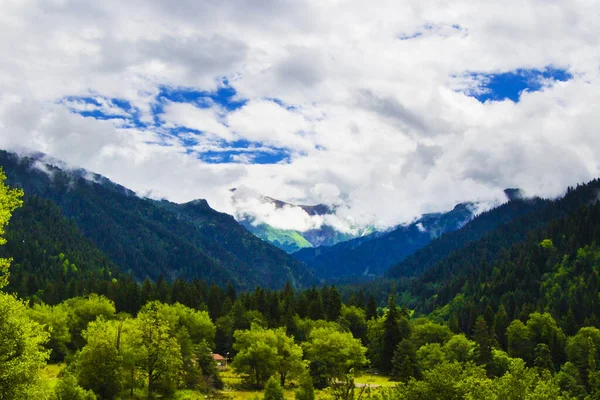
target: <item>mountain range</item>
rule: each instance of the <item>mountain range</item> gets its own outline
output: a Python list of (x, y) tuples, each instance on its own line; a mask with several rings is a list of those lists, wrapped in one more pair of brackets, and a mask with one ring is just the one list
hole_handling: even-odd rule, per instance
[(46, 161), (45, 155), (39, 154), (24, 157), (0, 150), (0, 165), (7, 176), (8, 186), (24, 188), (27, 203), (29, 197), (38, 196), (56, 205), (64, 216), (70, 219), (87, 239), (110, 259), (122, 272), (130, 274), (140, 281), (146, 278), (156, 280), (160, 277), (170, 280), (180, 277), (191, 280), (197, 278), (223, 285), (230, 283), (240, 288), (251, 288), (259, 284), (264, 287), (282, 287), (288, 280), (294, 287), (302, 287), (318, 282), (313, 274), (301, 263), (279, 249), (259, 239), (236, 222), (232, 216), (213, 210), (204, 199), (180, 204), (138, 197), (135, 193), (99, 175), (80, 169), (69, 169), (58, 167), (55, 161)]
[(311, 249), (303, 249), (293, 254), (298, 260), (305, 263), (313, 269), (317, 275), (325, 279), (332, 280), (352, 281), (368, 279), (381, 275), (392, 265), (402, 260), (441, 235), (459, 229), (471, 220), (475, 214), (476, 207), (474, 203), (458, 204), (453, 210), (446, 213), (438, 213), (426, 214), (413, 223), (399, 226), (388, 232), (382, 232), (351, 240), (328, 247), (322, 247)]
[[(282, 287), (289, 281), (293, 287), (308, 287), (319, 282), (349, 283), (374, 280), (374, 285), (392, 281), (400, 283), (434, 273), (429, 271), (456, 269), (454, 258), (472, 256), (485, 248), (478, 261), (495, 259), (504, 247), (516, 245), (526, 239), (527, 235), (585, 203), (581, 196), (578, 201), (570, 191), (564, 199), (556, 201), (525, 197), (518, 189), (506, 189), (507, 202), (478, 215), (476, 203), (462, 203), (445, 213), (426, 214), (412, 223), (384, 232), (376, 232), (327, 246), (302, 249), (290, 255), (251, 233), (231, 216), (212, 209), (206, 201), (201, 199), (182, 204), (139, 197), (132, 191), (100, 175), (80, 169), (71, 169), (41, 154), (22, 156), (0, 150), (0, 165), (7, 176), (7, 185), (25, 189), (25, 206), (16, 212), (8, 234), (12, 244), (3, 248), (1, 255), (15, 258), (14, 277), (32, 294), (45, 285), (40, 281), (60, 272), (66, 288), (74, 275), (80, 276), (77, 284), (130, 277), (135, 281), (151, 280), (200, 279), (223, 286), (229, 283), (242, 290), (259, 285), (268, 288)], [(296, 206), (313, 217), (334, 212), (325, 206)], [(42, 267), (44, 272), (33, 278), (30, 274), (34, 265)], [(266, 198), (277, 207), (295, 206), (270, 198)]]

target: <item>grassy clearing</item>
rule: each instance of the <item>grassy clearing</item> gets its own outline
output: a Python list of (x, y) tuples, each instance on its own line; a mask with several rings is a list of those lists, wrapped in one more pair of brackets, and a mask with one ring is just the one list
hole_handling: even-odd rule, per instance
[(393, 381), (388, 377), (380, 375), (368, 374), (364, 374), (355, 378), (355, 383), (363, 385), (371, 385), (375, 387), (392, 387), (397, 386), (398, 382)]
[[(206, 394), (191, 390), (178, 390), (172, 399), (177, 400), (194, 400), (217, 399), (246, 400), (252, 400), (256, 398), (262, 399), (264, 396), (264, 391), (259, 391), (251, 390), (243, 386), (242, 378), (230, 369), (221, 371), (221, 377), (225, 385), (225, 389), (214, 394)], [(368, 385), (374, 388), (379, 387), (394, 387), (397, 383), (384, 376), (371, 374), (364, 374), (355, 378), (356, 385)], [(48, 387), (52, 389), (56, 386), (60, 372), (65, 368), (65, 364), (48, 364), (41, 372), (40, 376), (42, 380)], [(294, 388), (287, 387), (284, 391), (286, 400), (295, 400), (295, 395)], [(329, 398), (326, 391), (316, 391), (316, 398), (319, 399)], [(145, 396), (145, 391), (141, 391), (133, 398), (141, 398)]]
[[(231, 369), (228, 369), (220, 372), (225, 388), (219, 393), (224, 397), (235, 400), (251, 400), (257, 397), (261, 399), (264, 395), (263, 391), (251, 390), (244, 386), (242, 381), (242, 377), (234, 373)], [(283, 391), (286, 399), (293, 400), (295, 397), (294, 390), (288, 389)]]

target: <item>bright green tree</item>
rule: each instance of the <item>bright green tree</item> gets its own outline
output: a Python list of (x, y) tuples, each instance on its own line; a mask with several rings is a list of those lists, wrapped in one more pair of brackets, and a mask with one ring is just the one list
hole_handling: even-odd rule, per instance
[(432, 369), (435, 365), (439, 364), (444, 361), (445, 361), (446, 357), (441, 345), (438, 343), (429, 343), (422, 346), (417, 350), (416, 355), (417, 362), (420, 370), (425, 371)]
[(235, 341), (233, 348), (237, 352), (231, 365), (236, 372), (245, 376), (245, 381), (250, 384), (254, 385), (256, 389), (260, 389), (266, 382), (277, 370), (277, 345), (278, 341), (277, 336), (274, 331), (266, 329), (253, 325), (251, 330), (237, 331), (234, 334)]
[(265, 386), (264, 400), (284, 400), (284, 394), (283, 389), (279, 382), (276, 378), (272, 376), (267, 382)]
[(552, 358), (552, 354), (549, 347), (544, 343), (538, 343), (534, 350), (534, 366), (542, 370), (547, 370), (553, 373), (555, 370)]
[(50, 338), (45, 347), (51, 351), (50, 356), (50, 362), (60, 362), (64, 360), (68, 353), (68, 347), (71, 342), (71, 334), (69, 330), (69, 312), (65, 307), (57, 306), (51, 306), (44, 304), (35, 304), (32, 308), (28, 310), (28, 315), (35, 321), (46, 327), (50, 334)]
[(140, 359), (139, 366), (147, 381), (148, 397), (152, 397), (155, 392), (166, 394), (172, 393), (181, 382), (183, 363), (180, 346), (171, 328), (173, 321), (178, 317), (165, 313), (159, 302), (150, 302), (143, 307), (136, 319), (141, 337)]
[(476, 343), (466, 338), (464, 334), (459, 334), (452, 337), (443, 347), (443, 351), (448, 361), (455, 361), (464, 362), (473, 360), (476, 347)]
[(306, 343), (306, 354), (311, 363), (311, 372), (315, 379), (315, 372), (325, 377), (330, 385), (335, 382), (344, 379), (352, 370), (360, 368), (366, 364), (367, 360), (365, 356), (366, 350), (358, 339), (354, 338), (351, 333), (338, 331), (331, 328), (317, 328), (312, 330), (310, 337), (310, 342)]
[(513, 320), (507, 328), (507, 333), (508, 353), (510, 357), (519, 358), (526, 360), (531, 360), (532, 342), (530, 332), (522, 321), (518, 320)]
[(62, 307), (69, 315), (68, 319), (69, 329), (74, 349), (81, 349), (85, 344), (85, 340), (82, 335), (89, 323), (95, 320), (99, 317), (109, 320), (113, 319), (116, 313), (114, 302), (101, 295), (91, 294), (86, 297), (77, 297), (69, 299), (60, 304), (59, 307)]
[(301, 376), (300, 381), (300, 387), (296, 390), (295, 395), (295, 400), (315, 400), (315, 392), (311, 376), (307, 372)]
[[(11, 189), (3, 183), (7, 178), (0, 167), (0, 245), (6, 244), (6, 240), (4, 237), (6, 225), (8, 224), (14, 210), (22, 205), (23, 191), (16, 189)], [(8, 270), (12, 260), (10, 259), (0, 258), (0, 290), (8, 284), (9, 273)]]
[(367, 327), (367, 323), (364, 310), (355, 306), (350, 306), (350, 307), (343, 305), (341, 311), (341, 315), (340, 324), (351, 332), (355, 338), (360, 339), (364, 344), (366, 343)]
[(284, 328), (280, 328), (274, 331), (277, 339), (277, 353), (276, 370), (280, 377), (280, 383), (281, 387), (285, 387), (286, 379), (298, 377), (305, 371), (305, 365), (302, 359), (303, 353), (302, 348), (294, 342), (292, 337), (287, 336)]
[(119, 352), (117, 345), (119, 338), (119, 332), (116, 324), (101, 319), (89, 323), (88, 328), (83, 332), (82, 336), (87, 342), (77, 357), (76, 363), (77, 377), (79, 382), (83, 388), (91, 390), (102, 398), (109, 399), (113, 399), (121, 392), (123, 384), (122, 356)]
[(96, 395), (90, 390), (86, 390), (81, 387), (78, 383), (76, 378), (71, 374), (67, 373), (61, 377), (58, 381), (54, 390), (54, 395), (57, 400), (96, 400)]
[(598, 363), (598, 357), (599, 357), (597, 349), (600, 348), (600, 330), (594, 327), (584, 327), (579, 330), (575, 336), (569, 338), (567, 341), (566, 351), (568, 359), (578, 370), (582, 381), (585, 386), (588, 387), (588, 378), (590, 366), (590, 355)]
[(50, 352), (42, 349), (49, 337), (48, 332), (39, 324), (28, 317), (26, 305), (12, 295), (0, 292), (0, 399), (29, 399), (34, 397), (31, 392), (37, 390), (40, 369), (44, 367)]

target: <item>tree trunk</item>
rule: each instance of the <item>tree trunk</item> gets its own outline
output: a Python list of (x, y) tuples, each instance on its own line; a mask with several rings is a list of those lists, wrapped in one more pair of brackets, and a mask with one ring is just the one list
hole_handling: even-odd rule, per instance
[(286, 375), (288, 374), (284, 373), (281, 373), (280, 371), (280, 383), (282, 388), (284, 388), (286, 379)]
[(148, 376), (148, 399), (151, 399), (152, 397), (152, 388), (154, 380), (153, 377), (152, 373), (149, 373)]
[(134, 389), (134, 371), (135, 371), (133, 367), (131, 369), (131, 383), (130, 396), (133, 397)]

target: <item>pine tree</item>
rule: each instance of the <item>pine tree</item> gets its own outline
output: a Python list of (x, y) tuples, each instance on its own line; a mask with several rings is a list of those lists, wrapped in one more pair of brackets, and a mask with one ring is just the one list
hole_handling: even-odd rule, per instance
[(407, 339), (403, 339), (398, 345), (394, 353), (392, 362), (393, 364), (393, 376), (400, 381), (405, 382), (409, 381), (412, 378), (418, 378), (420, 374), (418, 366), (415, 347), (411, 340)]
[(371, 294), (368, 299), (368, 302), (366, 308), (366, 319), (367, 321), (374, 318), (377, 318), (377, 305), (374, 296)]
[(483, 365), (487, 367), (492, 361), (491, 343), (492, 341), (489, 333), (489, 329), (483, 317), (479, 316), (476, 321), (475, 324), (473, 339), (477, 344), (475, 359), (479, 365)]
[(383, 324), (384, 328), (383, 345), (383, 356), (381, 365), (383, 373), (390, 373), (392, 370), (392, 358), (398, 345), (403, 338), (399, 326), (400, 314), (398, 306), (396, 304), (396, 299), (394, 294), (391, 294), (388, 299), (388, 309)]
[(534, 366), (542, 370), (547, 370), (553, 373), (555, 370), (552, 358), (552, 354), (548, 345), (542, 343), (538, 343), (534, 350)]
[(497, 340), (502, 348), (506, 351), (508, 345), (507, 340), (506, 331), (510, 323), (509, 318), (503, 305), (500, 305), (496, 314), (494, 318), (494, 328)]
[(332, 286), (329, 292), (329, 300), (327, 310), (327, 320), (332, 321), (336, 321), (339, 319), (341, 311), (342, 303), (340, 295), (336, 288)]

